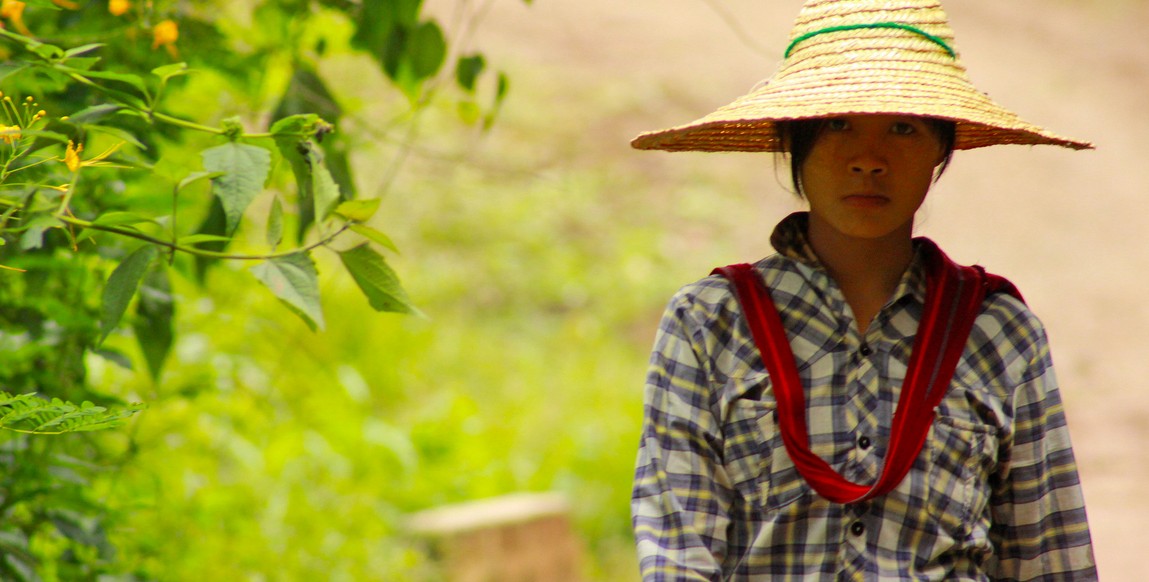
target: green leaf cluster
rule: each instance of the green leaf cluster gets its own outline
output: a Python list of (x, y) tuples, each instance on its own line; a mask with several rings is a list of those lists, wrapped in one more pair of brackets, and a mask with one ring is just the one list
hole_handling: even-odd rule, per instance
[[(387, 185), (365, 192), (353, 160), (359, 142), (383, 138), (410, 146), (420, 117), (443, 102), (474, 104), (488, 82), (481, 54), (456, 58), (449, 33), (415, 1), (261, 0), (254, 2), (60, 2), (28, 0), (20, 25), (0, 28), (0, 278), (0, 386), (21, 396), (0, 395), (0, 426), (13, 435), (0, 461), (8, 471), (0, 479), (0, 579), (95, 579), (104, 574), (130, 576), (134, 566), (116, 563), (108, 532), (119, 518), (106, 503), (117, 491), (93, 492), (102, 467), (128, 465), (141, 446), (129, 432), (119, 438), (94, 431), (123, 425), (141, 408), (132, 401), (176, 398), (195, 404), (190, 392), (166, 390), (165, 377), (189, 332), (179, 321), (218, 293), (256, 294), (271, 298), (312, 332), (326, 328), (325, 281), (342, 276), (354, 282), (363, 306), (381, 312), (420, 314), (385, 255), (399, 250), (386, 232), (402, 216), (377, 216)], [(333, 82), (328, 62), (360, 57), (369, 65), (358, 77), (376, 76), (390, 120), (371, 119), (345, 85)], [(496, 98), (457, 118), (466, 123), (493, 120), (506, 90), (501, 76)], [(144, 383), (92, 382), (91, 371), (106, 366)], [(219, 281), (242, 273), (246, 284), (224, 291)], [(396, 150), (388, 168), (401, 168), (407, 152)], [(461, 67), (469, 71), (448, 87), (449, 73)], [(48, 433), (79, 433), (47, 440)]]
[(120, 410), (111, 410), (88, 401), (78, 405), (55, 398), (48, 400), (41, 398), (34, 393), (15, 395), (0, 391), (0, 429), (29, 434), (55, 435), (73, 432), (83, 432), (101, 430), (120, 426), (135, 413), (143, 409), (143, 404), (133, 404)]

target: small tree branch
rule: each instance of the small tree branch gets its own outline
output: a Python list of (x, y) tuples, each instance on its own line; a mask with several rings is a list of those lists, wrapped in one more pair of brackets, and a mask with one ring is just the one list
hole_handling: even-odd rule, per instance
[(179, 245), (171, 241), (161, 239), (138, 231), (103, 225), (64, 215), (58, 215), (54, 217), (67, 224), (135, 239), (159, 246), (174, 251), (202, 257), (225, 260), (262, 261), (280, 258), (303, 252), (307, 252), (329, 244), (349, 229), (355, 223), (348, 221), (330, 234), (309, 245), (282, 252), (258, 255), (252, 254), (235, 254), (223, 252), (210, 251), (194, 247)]

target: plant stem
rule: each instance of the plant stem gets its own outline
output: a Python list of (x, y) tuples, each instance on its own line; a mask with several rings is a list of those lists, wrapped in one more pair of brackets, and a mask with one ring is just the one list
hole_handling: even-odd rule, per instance
[(169, 249), (174, 252), (181, 252), (200, 257), (229, 260), (262, 261), (285, 257), (296, 254), (310, 251), (330, 243), (343, 233), (350, 229), (352, 222), (346, 222), (332, 233), (309, 245), (287, 251), (260, 255), (236, 254), (212, 251), (180, 245), (139, 232), (110, 226), (101, 225), (73, 217), (59, 214), (54, 217), (64, 223), (87, 229), (100, 231), (136, 239)]

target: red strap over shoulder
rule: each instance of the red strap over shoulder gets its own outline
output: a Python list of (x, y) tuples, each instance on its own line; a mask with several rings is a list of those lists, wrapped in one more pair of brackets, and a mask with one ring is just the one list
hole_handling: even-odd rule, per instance
[(788, 336), (763, 280), (750, 265), (741, 264), (715, 269), (713, 274), (721, 274), (731, 281), (772, 382), (777, 408), (778, 421), (785, 447), (799, 472), (811, 487), (828, 500), (840, 503), (855, 502), (886, 494), (902, 481), (920, 452), (935, 416), (935, 409), (945, 395), (986, 293), (1007, 292), (1021, 300), (1021, 295), (1008, 280), (987, 273), (980, 267), (965, 267), (952, 262), (931, 240), (920, 238), (919, 243), (925, 260), (926, 278), (926, 300), (891, 429), (891, 437), (882, 471), (876, 482), (868, 486), (848, 481), (810, 450), (804, 392)]

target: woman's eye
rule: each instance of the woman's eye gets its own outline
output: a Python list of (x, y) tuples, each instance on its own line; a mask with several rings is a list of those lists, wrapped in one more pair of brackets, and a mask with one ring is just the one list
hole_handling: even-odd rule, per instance
[(826, 129), (833, 131), (843, 131), (849, 128), (849, 123), (844, 119), (829, 119), (826, 123)]
[(916, 133), (916, 128), (912, 124), (905, 122), (896, 122), (891, 128), (891, 132), (898, 135), (910, 135)]

